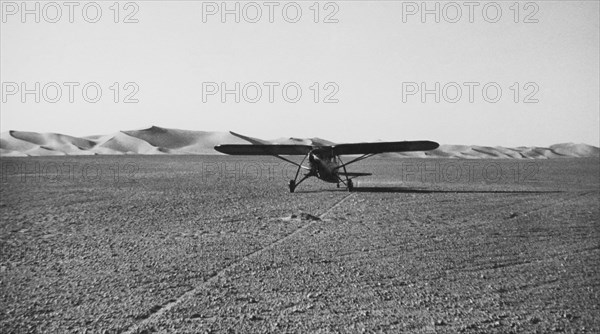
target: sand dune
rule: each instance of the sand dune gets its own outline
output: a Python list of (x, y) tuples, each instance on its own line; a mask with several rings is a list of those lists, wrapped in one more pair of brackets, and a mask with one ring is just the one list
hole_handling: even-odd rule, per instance
[[(232, 132), (217, 132), (170, 129), (153, 126), (147, 129), (122, 131), (107, 135), (100, 135), (77, 137), (53, 133), (40, 133), (20, 131), (10, 131), (0, 134), (0, 157), (15, 156), (78, 155), (110, 155), (133, 154), (155, 155), (166, 154), (221, 154), (212, 149), (217, 144), (270, 144), (332, 145), (330, 141), (319, 138), (282, 138), (267, 140), (246, 136)], [(514, 148), (459, 145), (441, 145), (437, 150), (422, 152), (388, 153), (384, 155), (390, 157), (426, 157), (472, 159), (490, 158), (501, 159), (546, 159), (570, 157), (600, 157), (600, 148), (584, 144), (564, 143), (546, 147), (518, 147)]]
[(95, 143), (87, 139), (68, 136), (60, 134), (48, 133), (43, 134), (32, 132), (12, 131), (1, 134), (0, 148), (10, 151), (23, 153), (29, 156), (62, 155), (74, 155), (89, 154), (88, 150), (94, 147)]
[(143, 140), (129, 135), (124, 132), (118, 132), (103, 142), (98, 144), (96, 152), (107, 154), (112, 154), (108, 152), (115, 152), (118, 154), (161, 154), (162, 152), (159, 147), (154, 146)]
[[(584, 144), (579, 144), (567, 143), (553, 145), (549, 148), (539, 147), (521, 147), (511, 148), (501, 147), (454, 145), (441, 145), (438, 149), (427, 152), (414, 152), (417, 153), (424, 153), (427, 157), (450, 158), (473, 159), (544, 159), (578, 157), (600, 157), (600, 148)], [(406, 153), (399, 153), (399, 155), (406, 156), (420, 156), (418, 155), (410, 155)]]
[(248, 144), (247, 140), (242, 139), (227, 132), (215, 132), (169, 129), (153, 126), (147, 129), (140, 130), (122, 131), (107, 135), (93, 135), (79, 138), (60, 134), (48, 133), (39, 133), (19, 131), (10, 131), (2, 133), (0, 137), (0, 156), (30, 156), (53, 155), (106, 155), (139, 154), (151, 155), (166, 154), (221, 154), (213, 150), (214, 146), (222, 143), (239, 144)]
[(238, 144), (248, 144), (248, 141), (239, 138), (227, 132), (219, 132), (197, 131), (170, 129), (153, 126), (143, 130), (124, 131), (122, 132), (130, 136), (146, 142), (151, 145), (158, 148), (160, 153), (181, 154), (217, 154), (218, 152), (214, 151), (213, 147), (221, 143)]
[(599, 148), (593, 146), (587, 145), (578, 144), (570, 143), (563, 143), (561, 144), (557, 144), (550, 146), (550, 150), (555, 154), (560, 155), (572, 156), (573, 155), (581, 157), (587, 157), (589, 156), (598, 157), (599, 153)]

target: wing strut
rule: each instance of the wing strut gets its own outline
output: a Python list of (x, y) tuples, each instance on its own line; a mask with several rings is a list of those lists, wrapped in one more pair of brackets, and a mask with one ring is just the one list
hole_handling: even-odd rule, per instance
[[(364, 154), (359, 157), (352, 160), (346, 163), (339, 166), (335, 167), (335, 169), (343, 168), (344, 170), (344, 172), (346, 172), (345, 167), (346, 166), (359, 161), (369, 158), (377, 154), (378, 153), (371, 153), (367, 154)], [(339, 156), (338, 157), (339, 159)], [(341, 162), (341, 159), (340, 160)]]
[(295, 162), (288, 159), (282, 157), (278, 155), (273, 155), (273, 156), (285, 161), (299, 167), (300, 168), (309, 169), (311, 169), (307, 167), (302, 165), (302, 163), (306, 158), (307, 157), (306, 155), (300, 164), (299, 164)]
[(289, 186), (290, 192), (294, 192), (295, 188), (306, 179), (311, 176), (314, 176), (310, 172), (302, 177), (300, 181), (296, 182), (296, 179), (297, 181), (300, 170), (303, 168), (310, 170), (311, 169), (302, 165), (302, 164), (311, 153), (309, 152), (302, 160), (299, 165), (298, 164), (287, 159), (279, 156), (275, 156), (281, 159), (291, 163), (298, 166), (294, 179), (289, 181)]

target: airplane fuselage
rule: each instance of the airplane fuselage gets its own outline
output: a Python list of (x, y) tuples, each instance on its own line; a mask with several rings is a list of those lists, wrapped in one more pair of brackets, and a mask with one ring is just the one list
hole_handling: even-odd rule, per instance
[(339, 178), (337, 170), (338, 165), (339, 166), (337, 158), (326, 152), (320, 152), (311, 152), (309, 156), (309, 164), (311, 169), (310, 173), (320, 179), (327, 182), (334, 183), (339, 183)]

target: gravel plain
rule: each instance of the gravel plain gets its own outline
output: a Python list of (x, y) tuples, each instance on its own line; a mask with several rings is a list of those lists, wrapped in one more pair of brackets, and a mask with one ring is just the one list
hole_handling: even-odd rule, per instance
[(291, 194), (285, 184), (294, 171), (273, 158), (246, 158), (218, 156), (94, 156), (84, 157), (3, 158), (0, 194), (0, 333), (56, 332), (89, 333), (315, 332), (506, 333), (535, 332), (600, 333), (600, 164), (598, 159), (503, 160), (409, 159), (374, 158), (353, 166), (352, 171), (373, 172), (374, 176), (358, 179), (355, 193), (328, 183), (308, 181)]

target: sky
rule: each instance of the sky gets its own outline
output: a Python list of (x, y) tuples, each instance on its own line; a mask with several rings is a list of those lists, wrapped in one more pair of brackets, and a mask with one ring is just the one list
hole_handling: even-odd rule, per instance
[(71, 2), (1, 1), (0, 44), (0, 80), (2, 84), (0, 130), (51, 132), (82, 136), (157, 126), (187, 130), (232, 131), (266, 139), (285, 137), (319, 137), (338, 142), (385, 140), (434, 140), (441, 143), (504, 146), (545, 146), (566, 142), (585, 143), (600, 147), (600, 70), (599, 1), (494, 2), (390, 1), (268, 1), (165, 1), (120, 1)]

